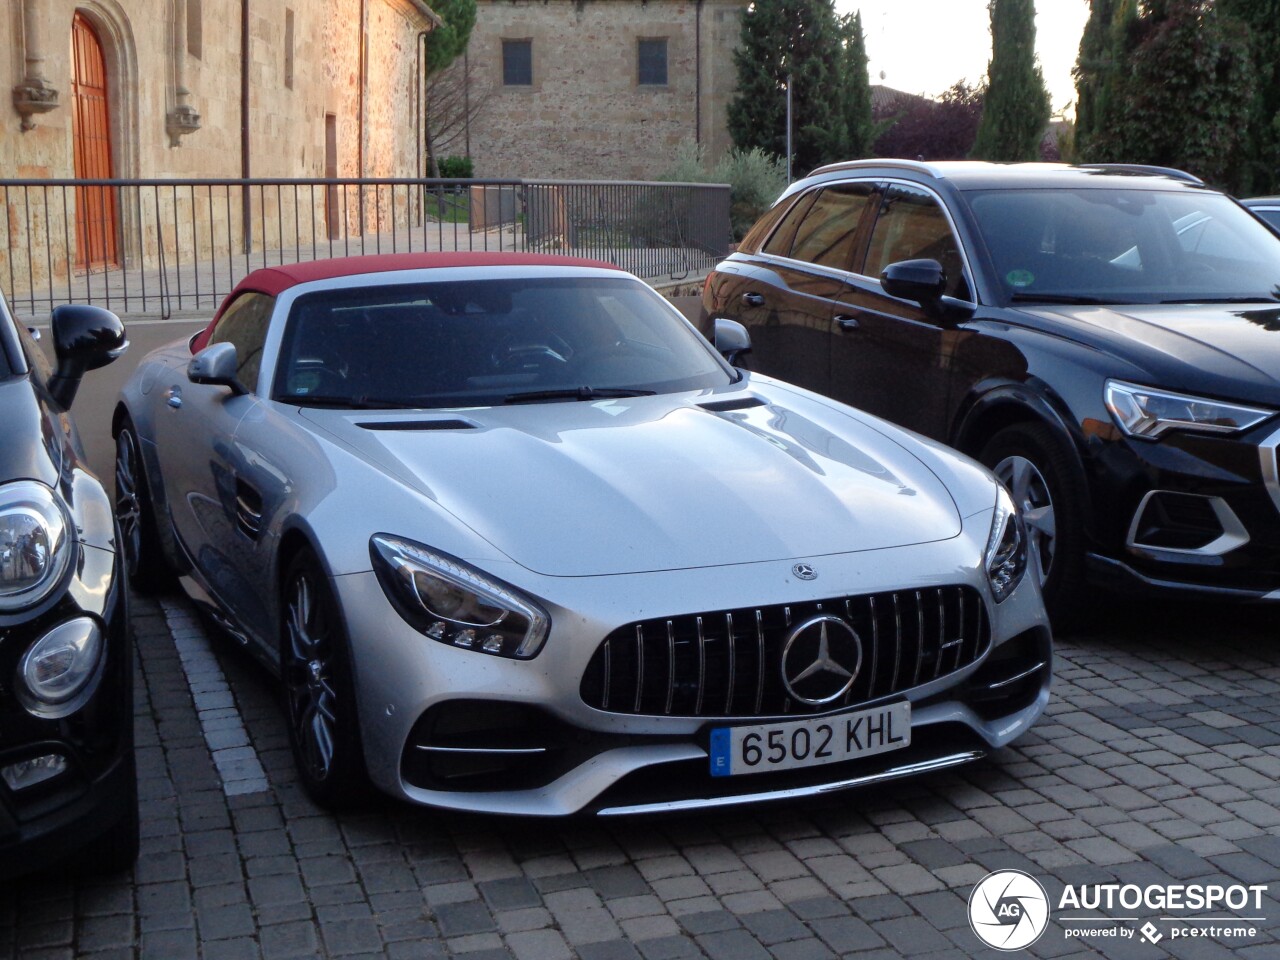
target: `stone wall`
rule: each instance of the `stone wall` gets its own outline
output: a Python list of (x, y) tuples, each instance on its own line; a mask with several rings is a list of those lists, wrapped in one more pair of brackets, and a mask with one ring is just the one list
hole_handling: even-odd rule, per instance
[[(467, 70), (473, 98), (484, 102), (470, 126), (470, 146), (477, 176), (582, 179), (651, 179), (668, 168), (673, 151), (683, 140), (701, 140), (713, 160), (730, 147), (725, 110), (737, 81), (731, 53), (738, 44), (743, 0), (481, 0), (467, 58)], [(668, 82), (665, 86), (641, 86), (637, 81), (637, 46), (639, 39), (667, 38)], [(533, 82), (529, 87), (502, 85), (502, 39), (532, 40)], [(443, 152), (462, 154), (462, 143), (456, 143)]]
[[(73, 178), (71, 24), (77, 10), (89, 19), (102, 42), (107, 66), (113, 176), (120, 178), (236, 178), (241, 176), (241, 0), (8, 0), (0, 17), (0, 77), (6, 102), (0, 105), (0, 178)], [(249, 30), (249, 120), (250, 176), (257, 178), (322, 177), (326, 171), (326, 115), (334, 117), (337, 175), (348, 177), (412, 176), (416, 173), (419, 36), (434, 16), (421, 0), (251, 0)], [(238, 191), (216, 189), (185, 197), (180, 192), (132, 193), (119, 204), (118, 251), (123, 262), (153, 265), (162, 250), (171, 257), (186, 242), (198, 256), (220, 256), (243, 247), (243, 216)], [(62, 214), (63, 197), (0, 190), (0, 283), (15, 275), (33, 286), (64, 274), (75, 243), (75, 217)], [(282, 227), (318, 219), (324, 230), (324, 191), (277, 195), (255, 192), (250, 207), (255, 249), (279, 240)], [(46, 85), (58, 91), (58, 107), (32, 117), (35, 126), (26, 130), (8, 92), (27, 79), (27, 36), (33, 30), (44, 59), (40, 66)], [(389, 213), (374, 203), (340, 211), (349, 232), (365, 229), (376, 229)], [(199, 117), (199, 128), (172, 140), (166, 120), (184, 106)], [(361, 35), (367, 35), (363, 83), (360, 64)], [(292, 51), (286, 42), (291, 22)]]

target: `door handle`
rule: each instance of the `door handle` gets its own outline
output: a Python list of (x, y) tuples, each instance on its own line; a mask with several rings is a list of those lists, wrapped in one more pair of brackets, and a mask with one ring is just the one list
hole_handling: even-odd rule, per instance
[(167, 390), (166, 398), (166, 403), (172, 408), (177, 409), (182, 406), (182, 397), (180, 388), (176, 385)]
[(853, 331), (859, 328), (860, 322), (857, 316), (846, 314), (838, 314), (833, 318), (842, 331)]
[(742, 295), (741, 300), (746, 305), (756, 307), (764, 305), (765, 299), (762, 294), (755, 292), (747, 292)]

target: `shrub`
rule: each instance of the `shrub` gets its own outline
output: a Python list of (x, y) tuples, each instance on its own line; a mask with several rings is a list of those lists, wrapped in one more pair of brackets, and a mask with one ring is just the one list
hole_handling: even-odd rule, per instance
[(474, 176), (472, 158), (463, 156), (449, 156), (441, 159), (438, 165), (441, 178), (450, 179), (470, 179)]
[(703, 147), (686, 140), (677, 150), (673, 164), (659, 179), (664, 181), (726, 183), (730, 184), (730, 217), (734, 241), (740, 240), (753, 223), (769, 208), (787, 184), (785, 162), (757, 147), (747, 150), (733, 148), (712, 167), (708, 168)]

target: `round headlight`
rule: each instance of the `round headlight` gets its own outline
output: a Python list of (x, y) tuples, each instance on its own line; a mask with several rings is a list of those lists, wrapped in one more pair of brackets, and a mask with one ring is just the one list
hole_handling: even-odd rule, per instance
[(97, 673), (104, 647), (101, 632), (95, 621), (82, 617), (58, 625), (29, 648), (19, 664), (19, 674), (25, 688), (23, 699), (31, 712), (44, 716), (62, 716), (79, 705), (76, 700)]
[(39, 602), (60, 582), (69, 562), (71, 550), (68, 521), (64, 510), (53, 492), (41, 483), (23, 480), (0, 486), (0, 611), (16, 610)]

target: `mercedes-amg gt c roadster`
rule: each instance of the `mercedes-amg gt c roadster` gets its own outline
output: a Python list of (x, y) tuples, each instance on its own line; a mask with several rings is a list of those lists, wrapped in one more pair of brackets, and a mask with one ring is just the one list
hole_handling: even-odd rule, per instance
[(139, 584), (173, 574), (214, 619), (280, 675), (298, 773), (311, 795), (327, 806), (351, 802), (366, 783), (418, 804), (512, 815), (611, 814), (691, 809), (806, 796), (952, 767), (999, 748), (1027, 730), (1046, 705), (1051, 672), (1051, 638), (1017, 505), (984, 467), (863, 412), (730, 364), (750, 344), (741, 325), (721, 320), (714, 349), (668, 302), (635, 277), (604, 263), (537, 255), (403, 254), (312, 262), (256, 270), (239, 284), (201, 334), (150, 353), (127, 384), (114, 420), (123, 540)]

